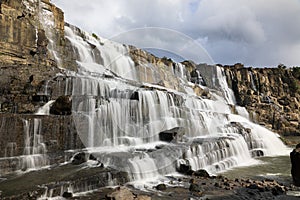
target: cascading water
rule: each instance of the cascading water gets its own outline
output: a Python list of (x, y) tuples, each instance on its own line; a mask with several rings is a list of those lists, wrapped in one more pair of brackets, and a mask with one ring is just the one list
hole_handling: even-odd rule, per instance
[(39, 119), (34, 119), (33, 126), (33, 130), (30, 130), (30, 122), (27, 120), (23, 120), (24, 126), (24, 131), (25, 139), (24, 137), (25, 145), (23, 154), (21, 157), (20, 168), (21, 170), (25, 170), (36, 169), (44, 166), (49, 165), (49, 162), (47, 154), (46, 146), (43, 142), (43, 137), (41, 133), (41, 120)]
[[(232, 108), (235, 104), (235, 100), (232, 90), (228, 87), (223, 69), (217, 66), (212, 66), (213, 90), (202, 85), (203, 79), (197, 69), (194, 83), (189, 82), (188, 71), (182, 63), (173, 63), (167, 74), (180, 83), (178, 90), (169, 89), (160, 85), (150, 84), (164, 79), (165, 74), (159, 79), (161, 71), (151, 63), (137, 67), (130, 56), (129, 47), (86, 33), (77, 28), (70, 25), (65, 25), (65, 38), (72, 44), (73, 52), (77, 59), (78, 72), (68, 72), (65, 85), (66, 91), (59, 91), (59, 94), (68, 94), (72, 85), (72, 114), (78, 134), (86, 148), (104, 164), (128, 172), (132, 180), (152, 178), (175, 172), (182, 165), (189, 165), (194, 170), (204, 168), (213, 173), (240, 165), (251, 160), (251, 156), (264, 155), (277, 155), (285, 152), (285, 147), (273, 133), (249, 121), (247, 111), (239, 106), (235, 109), (242, 117), (232, 113)], [(40, 131), (40, 121), (35, 119), (33, 124), (34, 130), (31, 136), (28, 121), (24, 120), (25, 134), (24, 168), (33, 168), (47, 164), (47, 159), (42, 159), (43, 164), (32, 160), (37, 155), (46, 155), (46, 149), (43, 143)], [(48, 49), (61, 67), (59, 51), (54, 43), (55, 35), (52, 30), (55, 25), (53, 13), (46, 9), (48, 5), (41, 1), (36, 0), (39, 6), (39, 18), (49, 40)], [(210, 92), (211, 98), (196, 96), (193, 89), (195, 85)], [(53, 101), (50, 101), (36, 113), (40, 115), (47, 115)], [(12, 154), (14, 147), (12, 143), (5, 152)], [(43, 92), (48, 96), (48, 83), (47, 81)], [(27, 6), (29, 10), (34, 7), (30, 2)], [(144, 84), (141, 80), (148, 82)]]
[[(251, 156), (264, 155), (275, 155), (286, 153), (285, 147), (273, 133), (247, 120), (247, 112), (242, 108), (237, 109), (244, 117), (232, 114), (231, 108), (228, 104), (235, 105), (235, 99), (232, 92), (228, 86), (222, 69), (215, 66), (217, 85), (223, 97), (212, 91), (214, 98), (210, 99), (198, 97), (187, 88), (187, 93), (180, 92), (155, 85), (140, 83), (133, 62), (126, 51), (127, 47), (100, 39), (93, 38), (86, 33), (80, 33), (74, 28), (66, 27), (66, 38), (72, 43), (74, 51), (78, 56), (79, 72), (73, 79), (72, 106), (72, 112), (78, 133), (88, 150), (106, 165), (123, 170), (128, 171), (133, 180), (152, 178), (175, 172), (182, 164), (191, 166), (193, 170), (204, 168), (213, 173), (249, 162)], [(179, 128), (182, 133), (181, 137), (177, 135), (177, 143), (160, 141), (162, 133)], [(183, 82), (187, 83), (186, 70), (183, 64), (176, 64), (173, 70), (174, 75), (180, 78)], [(273, 150), (272, 143), (276, 144), (277, 148)], [(110, 76), (105, 76), (108, 72)], [(130, 79), (135, 81), (126, 81)]]
[(251, 86), (253, 90), (257, 92), (257, 88), (255, 83), (255, 79), (253, 74), (250, 70), (249, 73), (251, 82)]

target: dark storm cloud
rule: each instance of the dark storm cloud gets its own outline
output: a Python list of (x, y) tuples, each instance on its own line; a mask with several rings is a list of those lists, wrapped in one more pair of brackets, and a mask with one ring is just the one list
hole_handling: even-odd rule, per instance
[(289, 65), (300, 65), (300, 0), (294, 0), (188, 0), (91, 0), (87, 1), (75, 0), (70, 1), (66, 0), (53, 0), (53, 2), (65, 11), (66, 20), (84, 29), (89, 32), (94, 32), (106, 38), (119, 38), (122, 43), (122, 32), (126, 43), (131, 43), (143, 47), (148, 39), (149, 45), (161, 48), (167, 46), (168, 50), (182, 48), (182, 44), (179, 38), (174, 37), (158, 38), (159, 34), (140, 35), (132, 34), (131, 37), (124, 33), (129, 30), (138, 28), (153, 27), (160, 27), (174, 30), (185, 34), (201, 44), (208, 52), (215, 62), (230, 64), (237, 62), (242, 62), (248, 65), (261, 66), (272, 66), (282, 63)]

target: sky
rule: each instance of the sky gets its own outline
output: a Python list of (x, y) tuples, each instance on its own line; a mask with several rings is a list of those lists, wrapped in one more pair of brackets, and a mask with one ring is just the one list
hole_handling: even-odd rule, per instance
[(197, 63), (207, 62), (226, 64), (243, 63), (247, 66), (261, 67), (276, 66), (281, 63), (287, 66), (300, 66), (300, 0), (85, 0), (52, 0), (52, 2), (64, 11), (66, 21), (83, 29), (88, 32), (96, 34), (101, 37), (151, 50), (157, 54), (167, 52), (168, 57), (172, 54), (187, 60), (193, 60)]

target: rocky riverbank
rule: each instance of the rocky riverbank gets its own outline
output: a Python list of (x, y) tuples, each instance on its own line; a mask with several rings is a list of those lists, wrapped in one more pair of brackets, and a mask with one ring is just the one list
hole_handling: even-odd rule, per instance
[(90, 193), (73, 194), (69, 194), (68, 199), (89, 200), (87, 199), (120, 200), (172, 200), (195, 199), (231, 199), (290, 199), (297, 199), (299, 198), (293, 195), (293, 191), (299, 191), (299, 188), (289, 184), (284, 184), (272, 179), (263, 179), (259, 180), (245, 179), (229, 179), (223, 176), (211, 177), (201, 177), (193, 175), (191, 176), (186, 176), (178, 178), (172, 178), (172, 180), (166, 183), (160, 184), (151, 188), (147, 187), (147, 186), (142, 190), (137, 189), (129, 185), (123, 186), (118, 186), (111, 188), (107, 187), (98, 189)]
[[(299, 199), (292, 194), (300, 190), (300, 189), (289, 183), (282, 183), (275, 180), (262, 178), (254, 180), (252, 179), (242, 179), (240, 178), (230, 179), (223, 176), (217, 176), (201, 177), (198, 173), (188, 176), (183, 176), (174, 178), (170, 177), (170, 181), (159, 184), (155, 186), (149, 186), (145, 185), (143, 189), (136, 189), (128, 183), (123, 182), (121, 185), (112, 187), (103, 187), (106, 183), (108, 170), (102, 169), (94, 169), (90, 172), (81, 169), (79, 175), (74, 174), (68, 178), (70, 179), (62, 178), (61, 183), (65, 181), (65, 187), (71, 179), (79, 185), (84, 185), (84, 178), (82, 179), (74, 180), (84, 173), (87, 175), (90, 183), (94, 182), (95, 183), (89, 192), (80, 193), (64, 192), (61, 191), (61, 185), (57, 182), (52, 182), (52, 195), (64, 197), (66, 199), (71, 199), (86, 200), (90, 199), (117, 200), (164, 200), (201, 199), (284, 199)], [(46, 194), (50, 195), (50, 190), (45, 194), (41, 194), (44, 188), (40, 185), (38, 189), (28, 190), (24, 193), (20, 193), (17, 195), (9, 195), (21, 191), (18, 184), (11, 186), (4, 181), (6, 187), (10, 187), (10, 193), (6, 190), (2, 191), (1, 199), (35, 199), (37, 198), (44, 199), (48, 198)], [(123, 175), (112, 173), (114, 178), (119, 177), (119, 182), (123, 176)], [(22, 181), (26, 180), (30, 180), (29, 175), (25, 180), (23, 177)], [(64, 172), (64, 175), (72, 173)], [(1, 182), (0, 186), (4, 186)]]

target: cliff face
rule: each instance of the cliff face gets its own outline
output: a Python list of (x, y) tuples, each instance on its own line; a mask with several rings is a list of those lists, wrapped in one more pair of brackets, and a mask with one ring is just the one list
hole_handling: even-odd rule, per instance
[[(34, 115), (40, 107), (51, 99), (55, 99), (62, 95), (71, 92), (66, 87), (66, 76), (57, 76), (58, 73), (63, 73), (60, 67), (75, 70), (76, 65), (70, 51), (70, 44), (64, 39), (64, 15), (62, 11), (47, 0), (24, 0), (20, 1), (10, 0), (2, 0), (0, 3), (0, 117), (0, 158), (7, 157), (10, 159), (2, 159), (0, 163), (1, 174), (20, 169), (23, 161), (19, 156), (26, 155), (26, 148), (35, 148), (33, 143), (34, 138), (42, 133), (43, 135), (38, 140), (37, 145), (40, 146), (46, 144), (49, 163), (64, 161), (64, 150), (71, 149), (81, 148), (82, 144), (76, 133), (72, 117), (68, 116), (46, 116)], [(60, 59), (58, 55), (65, 55)]]
[(240, 63), (233, 66), (224, 66), (229, 86), (233, 89), (238, 105), (246, 107), (249, 112), (252, 119), (258, 123), (262, 124), (280, 134), (287, 136), (300, 134), (300, 127), (299, 123), (300, 117), (300, 92), (299, 88), (300, 84), (299, 77), (298, 68), (284, 69), (286, 68), (245, 68)]
[[(67, 45), (64, 39), (64, 16), (62, 11), (50, 3), (49, 0), (37, 1), (21, 1), (5, 0), (0, 3), (0, 65), (0, 112), (25, 113), (32, 113), (36, 111), (38, 107), (46, 101), (51, 98), (47, 93), (46, 82), (50, 80), (60, 71), (55, 58), (55, 51), (49, 51), (49, 46), (55, 46), (63, 52), (68, 50)], [(53, 18), (53, 24), (45, 24), (43, 18), (48, 17)], [(52, 29), (51, 36), (45, 34), (50, 31), (45, 31), (47, 28)], [(66, 56), (63, 62), (67, 62), (71, 59)]]

